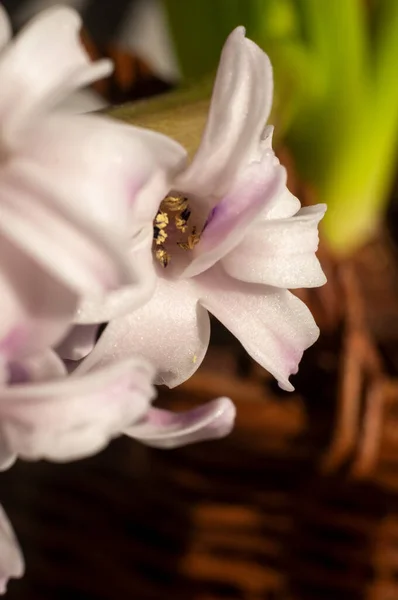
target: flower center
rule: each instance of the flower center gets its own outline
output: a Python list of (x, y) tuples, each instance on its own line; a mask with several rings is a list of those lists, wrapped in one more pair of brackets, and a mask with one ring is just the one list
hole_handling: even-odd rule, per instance
[(191, 210), (188, 198), (180, 193), (174, 193), (165, 197), (154, 220), (153, 235), (155, 257), (162, 267), (166, 268), (169, 264), (172, 258), (173, 253), (178, 249), (185, 251), (192, 251), (201, 238), (197, 226), (192, 224), (191, 219)]

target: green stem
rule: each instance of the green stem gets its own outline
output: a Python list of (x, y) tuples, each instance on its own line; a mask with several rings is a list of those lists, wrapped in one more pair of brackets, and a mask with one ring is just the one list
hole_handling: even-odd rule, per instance
[(342, 151), (339, 167), (329, 174), (328, 178), (319, 188), (319, 199), (328, 203), (328, 209), (323, 224), (323, 228), (327, 238), (333, 249), (340, 254), (347, 254), (364, 244), (378, 228), (382, 221), (394, 170), (395, 160), (395, 134), (390, 136), (381, 135), (380, 132), (368, 129), (362, 136), (358, 136), (356, 144)]

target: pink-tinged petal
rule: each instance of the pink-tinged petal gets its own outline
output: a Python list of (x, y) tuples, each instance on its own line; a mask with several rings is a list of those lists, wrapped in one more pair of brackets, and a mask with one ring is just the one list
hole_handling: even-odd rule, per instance
[(22, 553), (11, 525), (1, 505), (0, 506), (0, 594), (4, 594), (6, 591), (8, 580), (12, 578), (18, 578), (22, 577), (25, 568)]
[(151, 381), (153, 376), (153, 369), (146, 363), (137, 358), (117, 363), (109, 367), (82, 374), (84, 367), (77, 369), (72, 375), (56, 382), (27, 385), (15, 385), (0, 390), (0, 434), (10, 452), (29, 460), (35, 460), (43, 458), (58, 461), (74, 460), (94, 454), (106, 446), (111, 439), (119, 435), (136, 421), (144, 417), (155, 394)]
[(204, 196), (213, 195), (217, 196), (224, 195), (242, 164), (250, 162), (257, 156), (263, 130), (271, 108), (273, 92), (272, 67), (266, 54), (255, 44), (246, 38), (244, 27), (238, 27), (229, 36), (224, 46), (216, 79), (206, 128), (199, 148), (189, 168), (176, 182), (176, 188)]
[(153, 238), (153, 226), (142, 230), (133, 242), (128, 254), (134, 269), (137, 283), (132, 286), (126, 286), (100, 297), (87, 297), (83, 299), (78, 309), (75, 319), (76, 323), (101, 323), (109, 321), (117, 317), (121, 317), (138, 308), (150, 299), (154, 292), (157, 280), (157, 276), (153, 260), (152, 250)]
[(145, 305), (126, 316), (112, 320), (102, 334), (93, 351), (86, 359), (87, 364), (111, 364), (115, 361), (134, 355), (142, 356), (150, 362), (156, 369), (155, 383), (174, 387), (187, 380), (198, 368), (206, 354), (210, 335), (210, 326), (209, 317), (206, 310), (198, 304), (198, 296), (194, 283), (188, 280), (171, 281), (159, 276), (155, 293)]
[(10, 21), (8, 17), (7, 13), (2, 5), (0, 3), (0, 50), (1, 52), (8, 43), (10, 39), (12, 34)]
[(47, 274), (34, 262), (12, 245), (4, 236), (0, 236), (0, 292), (2, 311), (2, 316), (0, 320), (0, 356), (8, 360), (14, 360), (42, 350), (49, 346), (58, 342), (66, 333), (70, 326), (77, 303), (77, 297), (54, 279)]
[(14, 143), (29, 123), (33, 122), (50, 107), (60, 101), (75, 89), (108, 75), (112, 70), (112, 64), (108, 59), (92, 64), (80, 40), (79, 34), (81, 20), (77, 12), (67, 7), (55, 7), (42, 12), (29, 23), (3, 53), (0, 58), (0, 79), (2, 83), (2, 92), (0, 100), (0, 113), (2, 120), (2, 137), (9, 143)]
[(53, 381), (64, 377), (67, 373), (64, 363), (54, 351), (50, 349), (33, 354), (14, 362), (10, 362), (8, 367), (9, 371), (9, 379), (8, 384), (11, 385), (26, 383)]
[(221, 268), (214, 268), (196, 278), (197, 284), (201, 289), (200, 303), (206, 308), (234, 334), (254, 360), (276, 377), (281, 388), (291, 392), (294, 388), (289, 381), (289, 376), (296, 373), (304, 350), (314, 343), (318, 337), (319, 331), (310, 312), (303, 302), (289, 292), (266, 286), (240, 282), (227, 276)]
[[(55, 181), (67, 205), (85, 214), (100, 227), (120, 235), (128, 233), (129, 237), (153, 220), (163, 196), (167, 193), (175, 173), (185, 165), (186, 152), (179, 144), (162, 134), (127, 125), (109, 118), (92, 115), (64, 115), (59, 114), (41, 121), (25, 135), (20, 151), (21, 156), (35, 164), (36, 168), (49, 183)], [(152, 189), (152, 183), (160, 178), (163, 185), (159, 188), (159, 183)], [(131, 230), (131, 220), (135, 229)]]
[(67, 335), (56, 348), (57, 354), (64, 360), (78, 361), (84, 358), (93, 350), (99, 333), (99, 325), (96, 324), (92, 325), (77, 325), (70, 330)]
[(321, 286), (327, 281), (315, 253), (319, 246), (318, 225), (326, 210), (325, 204), (301, 209), (294, 217), (283, 219), (262, 220), (251, 227), (242, 242), (221, 260), (223, 267), (231, 276), (244, 281), (255, 283), (260, 283), (283, 288), (307, 288)]
[(127, 241), (119, 240), (106, 229), (101, 228), (91, 219), (89, 214), (84, 214), (72, 205), (68, 206), (62, 190), (55, 182), (43, 181), (43, 177), (29, 165), (23, 164), (12, 172), (10, 167), (2, 179), (2, 187), (0, 191), (1, 209), (0, 232), (56, 278), (64, 283), (66, 287), (80, 294), (94, 294), (113, 289), (124, 283), (134, 282), (134, 274), (126, 253)]
[(284, 168), (274, 164), (272, 154), (266, 154), (261, 161), (250, 164), (243, 172), (232, 188), (213, 210), (203, 231), (199, 242), (194, 250), (192, 259), (188, 266), (182, 273), (182, 277), (192, 277), (207, 270), (227, 254), (241, 242), (245, 235), (250, 229), (251, 224), (256, 220), (285, 184), (286, 174)]
[(223, 397), (188, 411), (180, 413), (176, 413), (155, 408), (151, 408), (143, 421), (127, 429), (124, 433), (140, 441), (149, 446), (166, 449), (174, 448), (201, 441), (222, 438), (229, 434), (233, 427), (236, 414), (235, 407), (229, 398)]

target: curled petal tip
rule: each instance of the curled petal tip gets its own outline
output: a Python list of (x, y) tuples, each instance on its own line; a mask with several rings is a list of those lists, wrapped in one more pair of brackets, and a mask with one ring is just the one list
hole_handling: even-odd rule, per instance
[(278, 384), (279, 388), (287, 392), (293, 392), (295, 389), (293, 385), (291, 384), (289, 380), (284, 380), (286, 381), (279, 381)]
[(232, 36), (236, 36), (245, 37), (246, 35), (246, 30), (245, 26), (241, 25), (235, 28), (230, 35), (230, 37)]
[(166, 449), (174, 448), (200, 441), (222, 438), (230, 433), (234, 424), (236, 413), (236, 409), (230, 398), (222, 397), (183, 413), (176, 413), (154, 408), (150, 410), (146, 418), (142, 423), (130, 428), (125, 433), (150, 446)]

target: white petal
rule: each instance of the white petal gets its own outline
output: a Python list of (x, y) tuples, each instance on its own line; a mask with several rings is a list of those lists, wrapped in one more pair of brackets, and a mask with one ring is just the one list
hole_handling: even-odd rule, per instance
[(140, 128), (129, 125), (125, 125), (130, 134), (140, 138), (144, 147), (149, 155), (154, 157), (157, 170), (152, 173), (152, 177), (148, 178), (145, 186), (139, 191), (131, 204), (131, 213), (130, 218), (136, 223), (136, 228), (132, 233), (136, 232), (138, 226), (146, 226), (148, 222), (152, 223), (159, 207), (159, 202), (166, 196), (170, 189), (177, 173), (181, 172), (186, 167), (187, 161), (187, 152), (180, 144), (168, 137), (148, 129)]
[(96, 325), (78, 325), (72, 328), (68, 334), (57, 347), (56, 350), (57, 354), (64, 359), (76, 361), (83, 359), (93, 350), (98, 334), (99, 326), (95, 324)]
[(169, 27), (165, 7), (160, 0), (137, 0), (129, 6), (118, 38), (118, 43), (125, 48), (130, 50), (132, 54), (141, 58), (150, 67), (151, 71), (165, 81), (176, 82), (181, 78), (176, 54), (173, 43), (172, 34)]
[(279, 194), (275, 195), (271, 202), (266, 206), (261, 216), (264, 219), (282, 219), (292, 217), (300, 210), (301, 206), (299, 199), (290, 192), (285, 185), (281, 190)]
[(10, 21), (8, 17), (7, 13), (2, 5), (0, 5), (0, 51), (3, 51), (10, 39), (12, 34)]
[(78, 309), (75, 319), (76, 323), (102, 323), (124, 315), (138, 308), (150, 299), (156, 287), (157, 276), (153, 262), (152, 248), (153, 240), (153, 226), (144, 229), (134, 241), (128, 254), (137, 283), (131, 286), (125, 286), (98, 298), (89, 296), (83, 299)]
[(43, 179), (42, 175), (30, 165), (19, 163), (18, 168), (8, 168), (2, 179), (2, 186), (0, 190), (1, 206), (0, 232), (33, 259), (39, 263), (70, 289), (80, 294), (88, 293), (98, 293), (115, 288), (121, 284), (134, 281), (134, 275), (131, 271), (131, 265), (127, 258), (124, 244), (107, 230), (98, 226), (89, 214), (77, 209), (62, 195), (63, 191), (54, 180)]
[(0, 504), (0, 594), (4, 594), (6, 591), (7, 583), (10, 578), (18, 578), (22, 576), (24, 572), (24, 561), (12, 527), (3, 509)]
[(155, 408), (151, 408), (144, 420), (125, 431), (126, 434), (152, 447), (165, 448), (174, 448), (200, 441), (221, 438), (229, 434), (232, 429), (235, 420), (236, 410), (230, 399), (223, 397), (185, 412), (175, 413)]
[(272, 67), (266, 54), (253, 42), (245, 38), (245, 31), (243, 27), (239, 27), (231, 33), (224, 46), (215, 83), (207, 124), (200, 146), (190, 167), (177, 181), (176, 188), (204, 196), (212, 194), (218, 196), (225, 194), (240, 165), (250, 162), (257, 155), (262, 133), (271, 108), (273, 92)]
[(116, 360), (135, 355), (143, 357), (156, 367), (157, 374), (155, 383), (174, 387), (186, 380), (196, 371), (205, 356), (209, 342), (210, 326), (208, 314), (197, 302), (198, 296), (195, 285), (188, 280), (170, 281), (165, 278), (158, 278), (157, 286), (154, 294), (147, 304), (126, 316), (111, 321), (103, 332), (92, 353), (86, 360), (88, 365), (96, 363), (101, 364), (111, 364)]
[(109, 60), (101, 61), (92, 65), (80, 41), (79, 34), (81, 20), (77, 12), (67, 7), (54, 7), (41, 13), (28, 24), (0, 57), (0, 79), (2, 83), (2, 93), (0, 99), (0, 114), (2, 122), (2, 136), (9, 143), (14, 143), (29, 122), (33, 122), (52, 105), (61, 100), (73, 90), (109, 74), (113, 68)]
[[(278, 195), (275, 195), (271, 202), (266, 205), (262, 214), (262, 218), (269, 219), (278, 219), (290, 217), (294, 215), (300, 210), (301, 206), (299, 199), (292, 194), (286, 186), (284, 186)], [(272, 152), (275, 167), (280, 164), (279, 160), (273, 152), (272, 148), (273, 126), (267, 126), (263, 132), (259, 152), (258, 160), (267, 153)]]
[(215, 268), (197, 277), (197, 284), (202, 288), (200, 302), (235, 335), (250, 355), (262, 366), (275, 376), (282, 388), (289, 391), (294, 390), (288, 379), (291, 374), (296, 373), (304, 350), (314, 343), (318, 337), (319, 331), (310, 312), (303, 302), (289, 292), (266, 286), (244, 283), (231, 278), (220, 269)]
[[(262, 133), (261, 138), (261, 147), (263, 152), (266, 150), (270, 150), (272, 149), (272, 145), (274, 130), (274, 126), (272, 125), (266, 125)], [(278, 162), (280, 161), (277, 158)]]
[(108, 442), (145, 415), (154, 396), (154, 391), (151, 382), (153, 371), (145, 362), (136, 359), (117, 363), (105, 369), (99, 369), (79, 377), (76, 370), (73, 375), (54, 382), (28, 385), (15, 385), (0, 390), (0, 433), (10, 451), (23, 458), (33, 460), (44, 458), (59, 461), (76, 459), (93, 454), (106, 446)]
[(9, 385), (38, 382), (53, 381), (64, 377), (67, 373), (64, 363), (55, 352), (50, 349), (46, 349), (9, 364)]
[[(153, 220), (163, 197), (167, 192), (175, 172), (185, 164), (186, 152), (180, 145), (162, 134), (124, 124), (109, 118), (92, 115), (57, 115), (42, 121), (25, 136), (20, 151), (23, 157), (35, 164), (37, 170), (51, 182), (55, 180), (67, 205), (84, 213), (100, 227), (119, 234), (128, 231), (129, 237)], [(163, 174), (163, 188), (156, 187), (148, 197), (147, 188)], [(165, 181), (163, 172), (169, 173), (169, 181)], [(129, 220), (133, 220), (135, 231), (131, 229)]]
[(40, 351), (57, 342), (64, 336), (71, 324), (77, 301), (76, 296), (46, 273), (36, 264), (0, 235), (0, 291), (2, 314), (0, 321), (0, 355), (8, 360), (17, 359), (35, 352)]
[(223, 258), (222, 263), (226, 271), (232, 276), (243, 281), (259, 283), (285, 288), (317, 287), (325, 283), (326, 279), (315, 253), (318, 248), (318, 224), (326, 210), (326, 205), (318, 205), (313, 207), (303, 208), (293, 218), (281, 219), (263, 220), (254, 224), (248, 231), (242, 242)]
[(17, 456), (8, 446), (0, 429), (0, 473), (7, 470), (13, 466), (17, 460)]
[(253, 222), (258, 219), (269, 203), (278, 195), (286, 180), (286, 172), (281, 166), (275, 165), (271, 154), (266, 154), (261, 161), (252, 163), (241, 172), (235, 183), (226, 195), (214, 208), (204, 228), (199, 242), (194, 250), (191, 262), (181, 275), (185, 277), (192, 277), (208, 269), (240, 243), (250, 229)]

